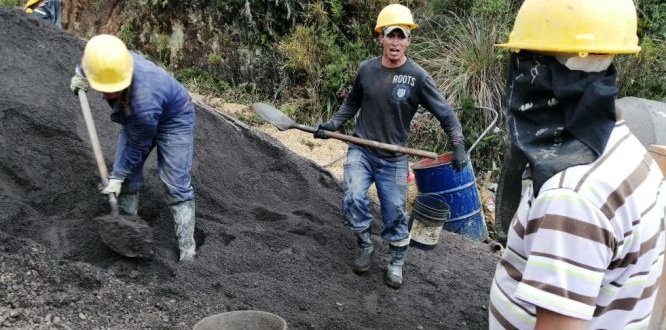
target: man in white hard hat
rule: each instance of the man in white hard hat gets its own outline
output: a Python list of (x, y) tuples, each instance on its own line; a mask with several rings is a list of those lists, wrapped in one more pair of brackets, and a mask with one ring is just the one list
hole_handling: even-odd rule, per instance
[(632, 0), (526, 0), (521, 6), (508, 42), (499, 46), (512, 49), (507, 92), (507, 117), (512, 146), (524, 159), (527, 167), (523, 175), (521, 200), (508, 232), (507, 247), (497, 267), (490, 294), (489, 329), (646, 329), (649, 324), (664, 260), (665, 237), (664, 210), (666, 203), (663, 175), (657, 164), (627, 126), (615, 107), (616, 73), (612, 60), (615, 55), (639, 53), (636, 11)]
[(194, 227), (195, 223), (194, 191), (191, 185), (191, 175), (195, 121), (195, 110), (187, 90), (167, 72), (136, 53), (128, 51), (123, 42), (115, 36), (102, 34), (91, 38), (86, 45), (81, 63), (71, 81), (71, 88), (73, 92), (90, 87), (102, 93), (112, 109), (111, 119), (121, 125), (113, 168), (106, 186), (101, 193), (118, 195), (118, 205), (122, 212), (131, 215), (138, 214), (139, 192), (144, 185), (143, 172), (144, 163), (153, 149), (157, 149), (159, 175), (170, 197), (170, 206), (175, 224), (181, 261), (192, 261), (195, 255)]
[[(375, 31), (383, 48), (382, 56), (361, 62), (352, 90), (345, 99), (340, 109), (329, 121), (319, 124), (315, 137), (326, 138), (321, 130), (336, 130), (358, 113), (354, 135), (367, 139), (403, 146), (407, 143), (411, 121), (420, 105), (434, 114), (449, 137), (453, 148), (453, 165), (458, 169), (464, 168), (467, 162), (462, 128), (453, 110), (438, 90), (430, 75), (405, 54), (411, 42), (411, 31), (417, 27), (408, 8), (399, 4), (391, 4), (382, 9), (378, 16)], [(402, 285), (402, 271), (409, 242), (408, 220), (404, 210), (407, 192), (408, 158), (404, 155), (368, 147), (350, 144), (344, 168), (344, 194), (342, 204), (343, 222), (356, 234), (359, 252), (351, 267), (359, 275), (368, 271), (374, 249), (371, 234), (372, 217), (366, 192), (374, 181), (380, 199), (383, 228), (380, 236), (388, 243), (391, 256), (384, 276), (386, 284), (397, 289)]]

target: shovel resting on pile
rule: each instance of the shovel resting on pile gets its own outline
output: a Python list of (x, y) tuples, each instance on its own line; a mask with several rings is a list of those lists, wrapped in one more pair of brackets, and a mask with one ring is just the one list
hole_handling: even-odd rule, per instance
[[(359, 145), (411, 155), (427, 158), (437, 159), (437, 154), (433, 152), (424, 151), (380, 142), (347, 135), (331, 131), (322, 131), (328, 137)], [(282, 131), (293, 128), (312, 133), (316, 133), (317, 129), (313, 127), (299, 124), (271, 105), (259, 102), (252, 105), (252, 107), (259, 116)]]
[[(98, 233), (105, 244), (114, 251), (126, 257), (150, 258), (154, 255), (153, 246), (153, 236), (152, 229), (148, 226), (146, 222), (137, 216), (120, 215), (116, 195), (112, 193), (107, 195), (111, 210), (111, 214), (95, 218), (98, 228)], [(78, 94), (87, 130), (93, 150), (103, 185), (106, 186), (108, 179), (108, 171), (104, 159), (96, 130), (85, 91), (79, 89)]]

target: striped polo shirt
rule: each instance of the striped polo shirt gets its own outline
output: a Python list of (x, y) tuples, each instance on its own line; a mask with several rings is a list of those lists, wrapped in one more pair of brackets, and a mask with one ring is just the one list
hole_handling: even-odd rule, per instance
[(638, 140), (630, 132), (624, 121), (618, 121), (609, 139), (604, 153), (593, 163), (571, 167), (558, 173), (545, 182), (535, 199), (527, 170), (522, 185), (522, 197), (509, 232), (507, 247), (497, 267), (490, 294), (489, 319), (490, 329), (532, 329), (536, 324), (536, 306), (561, 314), (588, 321), (588, 329), (644, 329), (648, 326), (664, 261), (666, 188), (663, 184), (664, 178), (658, 166)]

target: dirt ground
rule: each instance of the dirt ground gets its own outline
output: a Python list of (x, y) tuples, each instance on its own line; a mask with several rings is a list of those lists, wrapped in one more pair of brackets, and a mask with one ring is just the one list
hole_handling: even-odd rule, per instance
[[(155, 257), (150, 260), (127, 259), (116, 254), (101, 243), (93, 218), (110, 212), (106, 200), (97, 190), (99, 178), (77, 99), (68, 89), (69, 79), (82, 53), (83, 41), (19, 13), (0, 8), (0, 211), (0, 329), (188, 329), (205, 316), (226, 311), (254, 309), (275, 313), (286, 320), (290, 329), (487, 329), (487, 302), (489, 289), (497, 258), (487, 245), (444, 232), (440, 243), (433, 251), (410, 250), (405, 268), (405, 284), (398, 291), (383, 285), (382, 274), (388, 251), (378, 235), (379, 223), (375, 224), (373, 237), (378, 248), (368, 276), (356, 276), (349, 267), (355, 251), (354, 238), (340, 222), (341, 185), (335, 176), (315, 163), (301, 157), (270, 136), (214, 112), (198, 107), (193, 176), (197, 204), (196, 221), (197, 258), (191, 263), (177, 263), (177, 244), (164, 190), (158, 178), (154, 154), (145, 165), (146, 186), (141, 196), (139, 214), (155, 231)], [(110, 167), (119, 126), (110, 122), (107, 107), (97, 93), (88, 93), (106, 162)], [(340, 149), (331, 151), (329, 162), (344, 152)]]

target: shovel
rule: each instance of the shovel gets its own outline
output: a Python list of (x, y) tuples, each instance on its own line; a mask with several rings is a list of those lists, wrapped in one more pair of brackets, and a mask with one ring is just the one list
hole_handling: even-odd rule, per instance
[[(394, 145), (347, 135), (336, 132), (323, 130), (324, 136), (356, 144), (394, 152), (417, 156), (426, 158), (437, 159), (436, 153)], [(282, 131), (293, 128), (312, 133), (316, 133), (316, 128), (309, 126), (298, 124), (293, 120), (271, 105), (264, 103), (255, 103), (251, 106), (257, 114), (265, 120), (275, 126)]]
[[(146, 222), (137, 216), (120, 216), (116, 195), (112, 192), (108, 197), (111, 210), (111, 214), (95, 218), (95, 220), (98, 224), (98, 232), (103, 242), (114, 251), (126, 257), (150, 258), (154, 255), (153, 246), (153, 236), (152, 229), (148, 226)], [(85, 91), (79, 89), (78, 94), (84, 119), (103, 185), (105, 186), (108, 182), (108, 171), (104, 159), (96, 130)]]

